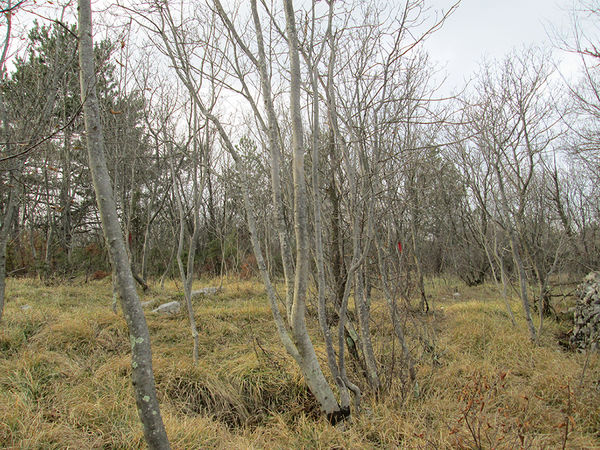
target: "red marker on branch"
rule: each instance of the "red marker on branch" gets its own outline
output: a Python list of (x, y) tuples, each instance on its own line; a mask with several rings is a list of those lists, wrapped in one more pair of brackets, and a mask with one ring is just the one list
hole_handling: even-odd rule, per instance
[(402, 251), (402, 245), (400, 241), (399, 240), (397, 244), (398, 250), (398, 252), (401, 253)]

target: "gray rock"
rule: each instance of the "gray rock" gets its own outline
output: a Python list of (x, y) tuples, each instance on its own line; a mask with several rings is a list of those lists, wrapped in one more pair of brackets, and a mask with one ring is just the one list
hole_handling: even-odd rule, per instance
[(31, 309), (31, 306), (27, 304), (20, 306), (21, 310), (26, 311)]
[(219, 289), (216, 287), (206, 287), (198, 290), (192, 291), (191, 295), (192, 297), (200, 295), (204, 295), (208, 296), (216, 294)]
[(571, 345), (578, 349), (583, 350), (589, 347), (593, 349), (597, 349), (600, 342), (600, 272), (592, 272), (586, 276), (582, 282), (578, 287), (577, 291), (578, 299), (573, 312), (574, 316), (574, 326), (570, 340)]
[(176, 301), (171, 301), (173, 302), (166, 303), (161, 305), (152, 311), (153, 313), (157, 313), (165, 315), (175, 315), (179, 313), (181, 309), (181, 305), (180, 302)]

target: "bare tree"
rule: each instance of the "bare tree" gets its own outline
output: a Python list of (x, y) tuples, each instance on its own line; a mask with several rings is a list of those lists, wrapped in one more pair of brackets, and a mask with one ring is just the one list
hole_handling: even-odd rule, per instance
[[(469, 107), (471, 124), (477, 132), (474, 142), (494, 176), (496, 195), (494, 201), (496, 210), (493, 218), (502, 228), (508, 239), (516, 272), (519, 280), (519, 291), (531, 339), (536, 340), (538, 336), (531, 316), (528, 286), (527, 260), (531, 260), (531, 252), (527, 239), (528, 220), (532, 212), (532, 198), (536, 181), (544, 171), (543, 163), (545, 154), (552, 151), (551, 145), (557, 137), (554, 128), (556, 120), (545, 96), (548, 92), (550, 72), (543, 54), (531, 49), (521, 54), (508, 56), (494, 73), (494, 67), (487, 66), (483, 68), (478, 88), (479, 94)], [(553, 271), (554, 264), (550, 264), (541, 274), (538, 267), (537, 280), (547, 280), (548, 271)], [(541, 281), (540, 287), (544, 286), (546, 281)]]
[[(187, 262), (185, 267), (182, 260), (186, 231), (186, 216), (180, 187), (181, 181), (176, 173), (175, 166), (173, 162), (174, 154), (170, 163), (171, 173), (175, 199), (179, 215), (179, 237), (176, 257), (181, 279), (184, 285), (184, 295), (186, 303), (192, 336), (194, 345), (193, 350), (193, 361), (197, 363), (199, 355), (199, 338), (192, 303), (192, 285), (194, 277), (194, 263), (200, 228), (200, 198), (203, 186), (204, 176), (199, 176), (198, 169), (202, 170), (202, 166), (198, 158), (200, 152), (198, 140), (195, 135), (199, 132), (197, 123), (198, 119), (197, 114), (193, 113), (191, 120), (195, 124), (189, 129), (195, 134), (191, 137), (193, 142), (192, 157), (192, 206), (191, 211), (193, 219), (193, 230), (189, 240)], [(196, 107), (191, 109), (196, 112)]]
[[(36, 84), (38, 89), (42, 90), (32, 104), (22, 110), (18, 122), (15, 118), (15, 108), (8, 108), (8, 101), (7, 97), (10, 92), (8, 85), (4, 86), (8, 81), (6, 74), (6, 64), (12, 29), (12, 15), (21, 3), (20, 1), (14, 5), (9, 4), (5, 15), (7, 22), (7, 33), (5, 37), (0, 56), (0, 83), (2, 84), (0, 92), (0, 125), (3, 149), (0, 159), (0, 175), (5, 182), (5, 190), (2, 194), (6, 200), (0, 209), (0, 320), (2, 316), (4, 305), (6, 268), (6, 250), (10, 232), (10, 228), (16, 216), (23, 192), (23, 172), (24, 162), (32, 152), (56, 135), (59, 130), (49, 131), (52, 113), (58, 94), (59, 79), (66, 66), (60, 63), (64, 46), (64, 41), (60, 38), (52, 53), (54, 61), (52, 67)], [(24, 144), (25, 150), (16, 151), (13, 142)], [(31, 240), (34, 235), (30, 233)], [(14, 126), (17, 121), (19, 126)], [(17, 97), (20, 93), (14, 93)]]
[(145, 439), (150, 449), (166, 449), (170, 448), (160, 411), (154, 380), (152, 365), (152, 357), (149, 332), (139, 298), (137, 294), (118, 218), (104, 153), (104, 140), (96, 89), (96, 78), (93, 47), (91, 1), (81, 0), (79, 4), (79, 50), (81, 97), (84, 108), (84, 112), (89, 161), (105, 236), (111, 255), (111, 261), (115, 266), (122, 307), (129, 330), (132, 349), (132, 381), (139, 415), (143, 425)]
[[(12, 223), (17, 201), (19, 194), (16, 183), (11, 174), (7, 180), (12, 187), (8, 191), (8, 200), (0, 210), (0, 314), (0, 321), (1, 321), (4, 309), (5, 298), (6, 268), (6, 253), (10, 227)], [(9, 0), (6, 5), (2, 5), (4, 10), (9, 11), (6, 15), (6, 32), (0, 56), (0, 83), (3, 81), (6, 73), (5, 65), (9, 47), (12, 29), (12, 2)], [(4, 147), (2, 156), (11, 154), (10, 141), (11, 137), (9, 121), (6, 106), (0, 91), (0, 131), (1, 141)]]

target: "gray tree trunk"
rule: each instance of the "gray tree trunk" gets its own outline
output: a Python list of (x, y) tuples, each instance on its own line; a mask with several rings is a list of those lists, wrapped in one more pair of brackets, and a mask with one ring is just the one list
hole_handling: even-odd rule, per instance
[(79, 0), (79, 51), (81, 98), (84, 106), (84, 116), (90, 168), (105, 237), (115, 266), (122, 307), (129, 330), (132, 349), (132, 382), (139, 415), (143, 425), (144, 435), (149, 448), (154, 449), (169, 449), (170, 447), (160, 412), (152, 367), (152, 358), (149, 333), (144, 314), (136, 291), (118, 218), (111, 183), (106, 164), (103, 133), (100, 117), (99, 102), (96, 93), (96, 82), (94, 52), (92, 34), (92, 16), (90, 0)]
[(514, 262), (519, 277), (520, 287), (520, 295), (531, 340), (534, 342), (536, 341), (536, 330), (532, 318), (528, 296), (527, 287), (527, 277), (525, 271), (524, 265), (519, 248), (517, 233), (509, 215), (509, 210), (508, 201), (504, 187), (504, 183), (499, 168), (500, 163), (498, 160), (494, 166), (494, 170), (497, 177), (498, 185), (500, 193), (500, 202), (509, 239)]
[(403, 359), (411, 380), (413, 382), (416, 378), (416, 373), (414, 368), (414, 364), (404, 337), (404, 331), (400, 320), (399, 313), (395, 297), (392, 293), (388, 279), (388, 271), (384, 255), (382, 249), (381, 243), (377, 241), (377, 251), (379, 270), (381, 277), (382, 285), (390, 313), (391, 318), (395, 333), (402, 350)]
[(194, 219), (194, 227), (192, 235), (189, 242), (187, 264), (187, 274), (182, 259), (185, 237), (185, 214), (178, 183), (175, 173), (175, 169), (171, 158), (171, 173), (176, 203), (179, 214), (179, 237), (176, 258), (181, 278), (184, 288), (184, 294), (193, 342), (193, 362), (197, 364), (199, 357), (199, 339), (191, 297), (194, 269), (194, 261), (199, 232), (199, 207), (198, 202), (199, 202), (196, 184), (196, 180), (194, 180), (194, 191), (193, 196), (194, 205), (193, 209)]
[[(0, 230), (0, 321), (2, 320), (5, 298), (6, 274), (6, 257), (7, 245), (10, 233), (9, 230), (15, 211), (19, 194), (15, 180), (12, 187), (9, 192), (8, 201), (1, 217)], [(5, 143), (5, 150), (7, 156), (10, 152), (10, 130), (7, 112), (4, 99), (0, 96), (0, 125), (2, 132), (0, 135)], [(2, 80), (4, 73), (4, 65), (10, 40), (12, 20), (12, 16), (10, 13), (6, 15), (7, 21), (7, 27), (5, 40), (0, 61), (0, 80)], [(11, 8), (11, 1), (9, 0), (6, 7)]]
[(323, 374), (314, 349), (306, 328), (305, 315), (309, 265), (309, 260), (306, 185), (304, 170), (304, 149), (300, 97), (301, 78), (297, 33), (296, 29), (294, 8), (291, 0), (284, 0), (284, 7), (286, 19), (286, 30), (288, 41), (290, 64), (290, 111), (292, 127), (292, 161), (294, 196), (294, 217), (296, 244), (296, 267), (294, 285), (294, 298), (291, 317), (292, 333), (295, 343), (302, 358), (301, 369), (308, 385), (328, 417), (333, 418), (340, 414), (340, 408), (332, 391)]
[(279, 127), (272, 97), (270, 77), (268, 73), (262, 30), (256, 6), (256, 0), (251, 2), (254, 23), (257, 35), (258, 58), (256, 64), (260, 74), (264, 105), (267, 113), (268, 133), (270, 150), (272, 191), (272, 200), (275, 208), (276, 222), (276, 227), (279, 239), (286, 286), (286, 310), (289, 322), (291, 322), (293, 299), (293, 291), (291, 287), (291, 281), (294, 277), (294, 270), (292, 262), (292, 255), (285, 224), (281, 176), (281, 150), (279, 142)]
[(16, 208), (19, 195), (19, 190), (16, 185), (17, 181), (15, 180), (15, 186), (10, 190), (9, 199), (0, 224), (0, 321), (2, 320), (5, 301), (6, 273), (6, 253), (8, 240), (10, 235), (9, 231)]
[[(322, 232), (321, 201), (319, 167), (319, 134), (319, 106), (318, 83), (318, 70), (317, 65), (322, 53), (316, 57), (316, 61), (311, 63), (312, 110), (313, 120), (312, 139), (311, 143), (312, 151), (312, 184), (314, 199), (314, 222), (315, 244), (315, 260), (317, 271), (318, 305), (318, 319), (324, 337), (328, 364), (332, 376), (337, 385), (340, 398), (340, 406), (342, 414), (350, 415), (350, 397), (348, 389), (341, 375), (336, 358), (331, 331), (326, 319), (326, 297), (325, 292), (326, 286)], [(333, 12), (333, 2), (329, 7), (328, 32), (331, 33), (331, 24)], [(314, 26), (314, 7), (313, 10), (313, 28)], [(314, 38), (311, 43), (314, 45)]]
[(505, 306), (513, 327), (517, 325), (512, 309), (508, 300), (507, 289), (507, 282), (504, 268), (504, 264), (501, 257), (498, 253), (497, 238), (497, 234), (495, 230), (494, 233), (493, 259), (488, 248), (487, 238), (481, 230), (480, 230), (485, 252), (492, 272), (492, 276), (496, 285), (499, 286), (496, 271), (494, 267), (494, 260), (497, 263), (502, 285), (499, 289), (501, 293)]

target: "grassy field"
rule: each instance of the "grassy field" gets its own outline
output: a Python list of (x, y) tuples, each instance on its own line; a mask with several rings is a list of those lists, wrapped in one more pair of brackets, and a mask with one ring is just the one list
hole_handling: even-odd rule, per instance
[[(548, 319), (539, 347), (529, 342), (524, 320), (513, 329), (493, 286), (466, 288), (457, 283), (439, 281), (431, 287), (434, 313), (407, 320), (411, 347), (418, 361), (418, 384), (409, 386), (397, 375), (399, 364), (384, 303), (373, 300), (373, 327), (386, 390), (378, 400), (365, 391), (364, 410), (342, 426), (332, 427), (319, 416), (317, 407), (294, 365), (278, 341), (262, 286), (256, 281), (228, 280), (217, 296), (194, 299), (200, 337), (200, 364), (191, 362), (191, 338), (185, 313), (167, 318), (147, 313), (153, 348), (155, 373), (166, 428), (174, 449), (208, 448), (356, 448), (562, 448), (600, 448), (600, 367), (598, 356), (567, 352), (559, 343), (571, 326)], [(143, 438), (130, 387), (129, 346), (125, 321), (110, 311), (111, 291), (109, 280), (48, 286), (39, 281), (10, 279), (7, 288), (7, 303), (0, 331), (0, 448), (144, 448)], [(160, 303), (182, 298), (174, 283), (162, 290), (156, 285), (142, 298)], [(314, 316), (309, 325), (320, 347)], [(359, 376), (354, 379), (366, 391), (365, 380)], [(513, 301), (513, 308), (520, 317), (518, 302)], [(207, 279), (194, 287), (212, 285)], [(326, 361), (322, 347), (317, 352)]]

